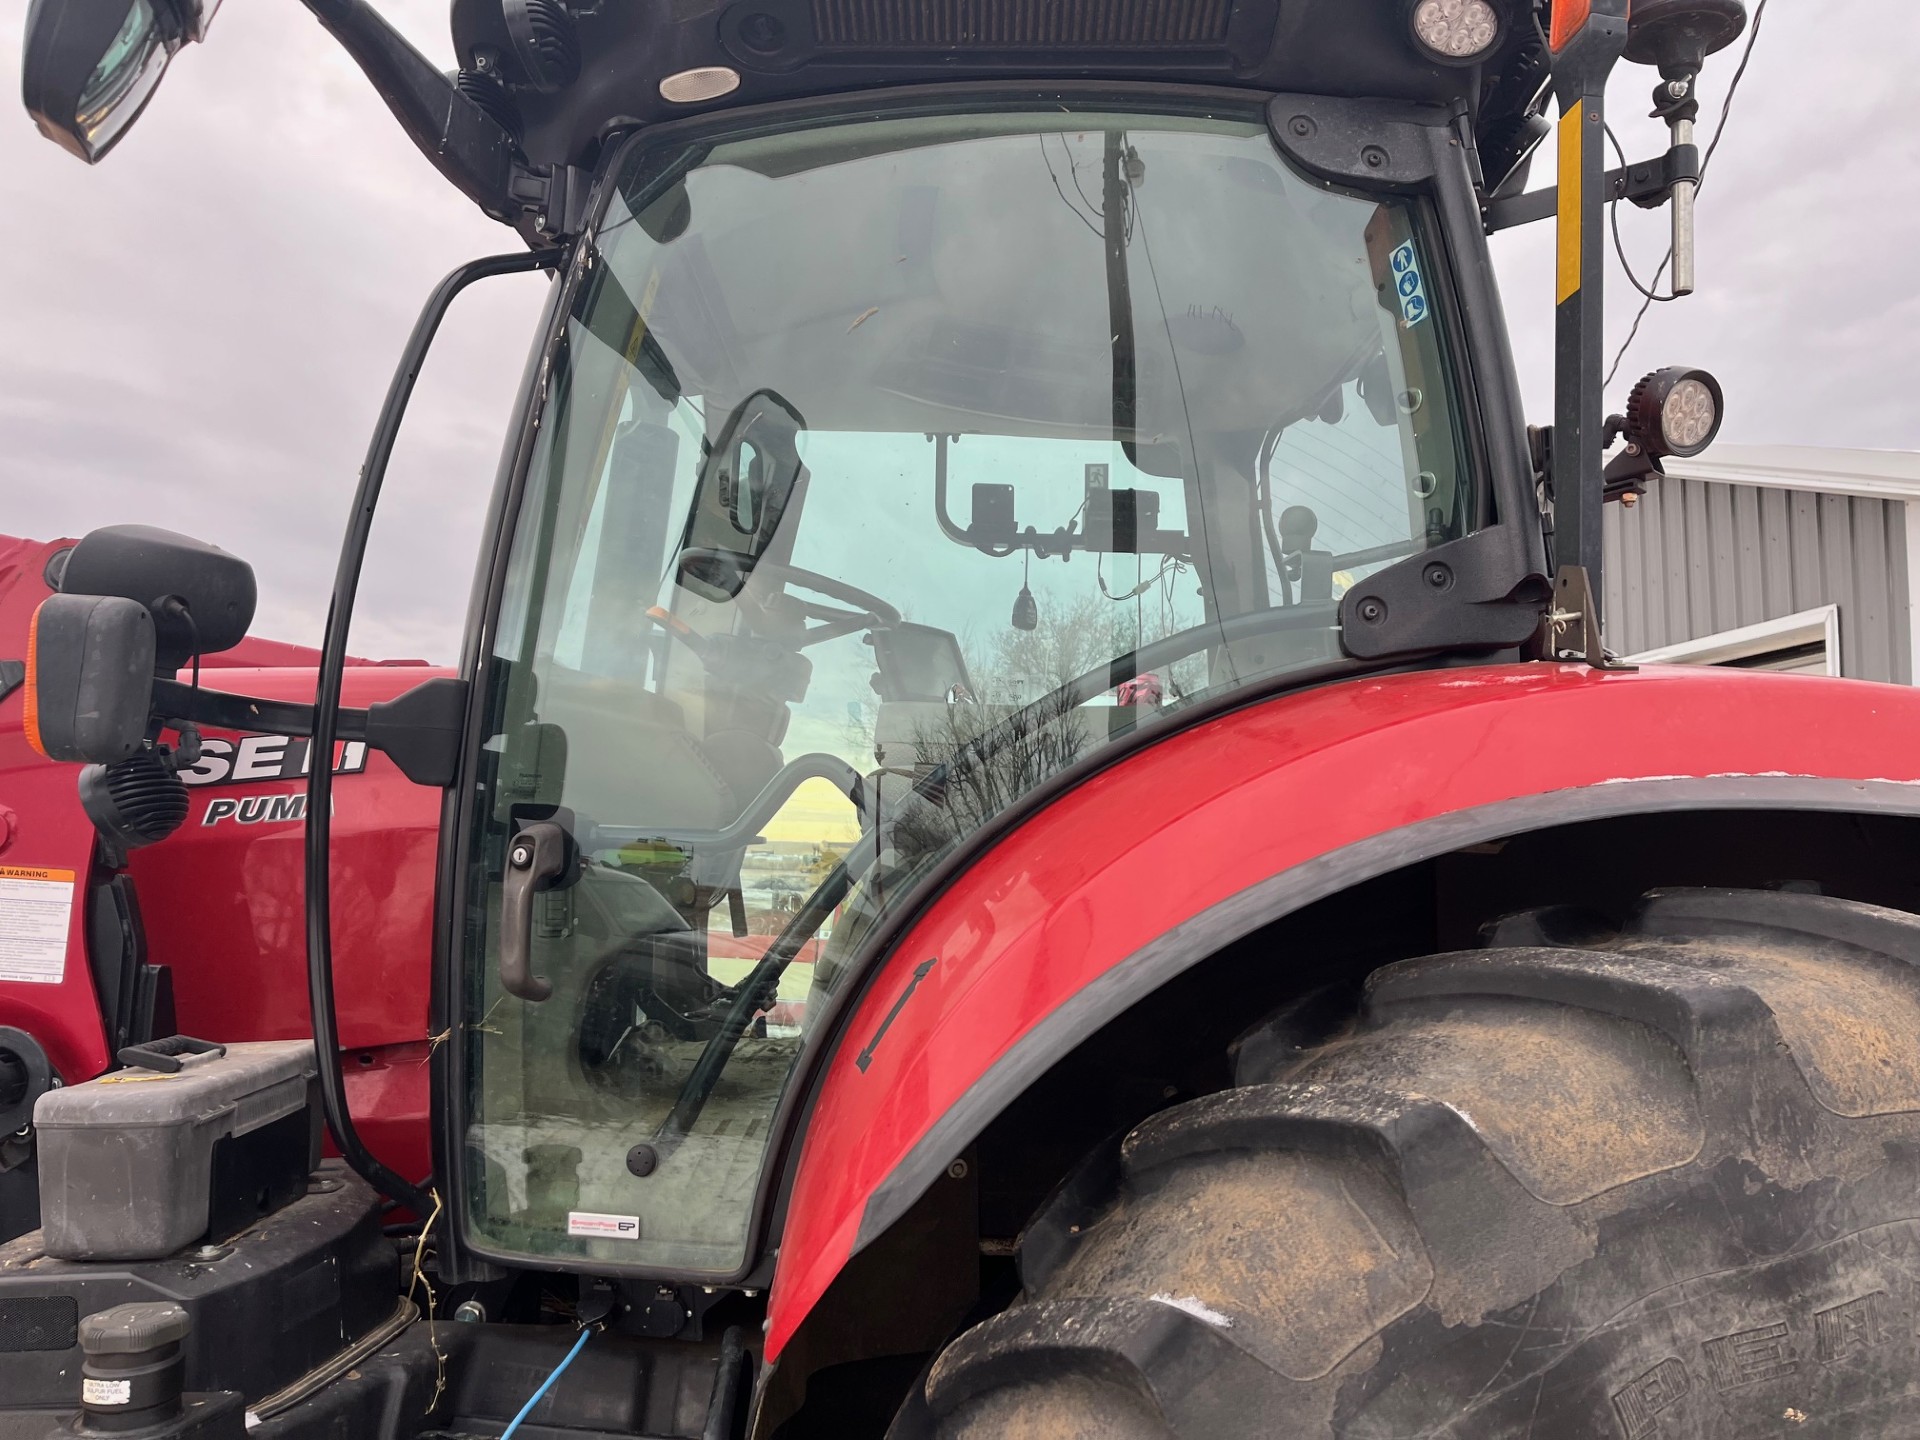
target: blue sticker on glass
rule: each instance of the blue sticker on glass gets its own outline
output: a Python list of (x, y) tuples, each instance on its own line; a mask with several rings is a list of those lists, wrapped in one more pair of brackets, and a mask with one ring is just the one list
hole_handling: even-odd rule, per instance
[(1426, 318), (1429, 307), (1414, 248), (1413, 242), (1409, 240), (1396, 247), (1388, 257), (1404, 325), (1411, 327)]

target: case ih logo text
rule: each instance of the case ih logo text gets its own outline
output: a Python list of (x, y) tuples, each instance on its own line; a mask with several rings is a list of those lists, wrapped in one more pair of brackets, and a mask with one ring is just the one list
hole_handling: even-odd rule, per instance
[(243, 825), (266, 823), (305, 821), (307, 798), (304, 793), (287, 794), (261, 794), (216, 798), (210, 801), (201, 822), (204, 827), (231, 820)]
[[(195, 766), (180, 771), (180, 778), (190, 786), (269, 781), (303, 778), (308, 772), (309, 739), (278, 735), (249, 735), (236, 741), (214, 738), (203, 739), (201, 755)], [(363, 741), (336, 742), (334, 774), (351, 774), (365, 771), (367, 748)], [(211, 806), (207, 823), (212, 824)]]

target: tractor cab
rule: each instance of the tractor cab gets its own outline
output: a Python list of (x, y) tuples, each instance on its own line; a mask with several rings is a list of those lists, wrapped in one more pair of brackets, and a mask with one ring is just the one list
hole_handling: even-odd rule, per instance
[(1266, 683), (1340, 662), (1340, 599), (1372, 574), (1469, 534), (1490, 510), (1460, 415), (1460, 342), (1444, 243), (1418, 204), (1316, 186), (1277, 152), (1262, 105), (1135, 101), (917, 104), (777, 126), (712, 126), (696, 145), (637, 137), (608, 161), (603, 202), (551, 362), (498, 605), (472, 826), (463, 1091), (467, 1220), (484, 1253), (724, 1275), (743, 1266), (765, 1155), (802, 1052), (837, 1003), (863, 949), (922, 902), (948, 857), (1036, 791), (1100, 767), (1115, 747)]

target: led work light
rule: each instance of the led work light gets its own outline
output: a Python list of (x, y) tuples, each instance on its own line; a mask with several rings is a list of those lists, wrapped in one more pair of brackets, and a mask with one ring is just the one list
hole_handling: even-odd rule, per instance
[(1723, 413), (1723, 396), (1719, 384), (1707, 371), (1684, 367), (1668, 367), (1649, 374), (1636, 384), (1627, 402), (1625, 434), (1648, 455), (1694, 456), (1708, 447), (1719, 428)]
[(1441, 64), (1458, 65), (1475, 63), (1493, 50), (1500, 37), (1499, 15), (1488, 0), (1417, 0), (1410, 11), (1410, 25), (1416, 45), (1429, 58)]

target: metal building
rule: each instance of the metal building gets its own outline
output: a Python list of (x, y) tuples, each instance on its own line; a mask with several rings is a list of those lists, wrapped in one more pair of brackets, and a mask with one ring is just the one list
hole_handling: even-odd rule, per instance
[(1719, 445), (1695, 459), (1666, 461), (1668, 476), (1631, 507), (1606, 506), (1606, 643), (1615, 653), (1640, 662), (1714, 663), (1828, 674), (1912, 684), (1920, 665), (1920, 452)]

